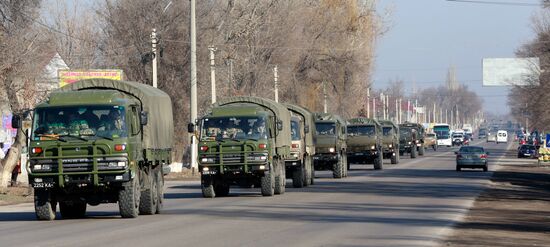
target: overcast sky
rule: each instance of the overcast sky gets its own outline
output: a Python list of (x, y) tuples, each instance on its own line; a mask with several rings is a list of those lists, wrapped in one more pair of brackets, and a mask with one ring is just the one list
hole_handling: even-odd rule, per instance
[[(416, 81), (417, 87), (422, 88), (444, 85), (448, 66), (455, 65), (457, 79), (479, 94), (484, 99), (484, 110), (496, 113), (508, 113), (507, 98), (508, 88), (488, 87), (482, 87), (482, 71), (481, 64), (482, 58), (493, 57), (514, 57), (515, 51), (522, 44), (532, 39), (534, 35), (530, 25), (532, 16), (541, 8), (534, 6), (513, 6), (450, 2), (443, 0), (379, 0), (379, 8), (383, 9), (390, 6), (393, 10), (390, 20), (390, 31), (378, 41), (374, 83), (374, 89), (386, 88), (389, 80), (398, 78), (404, 80), (409, 90), (412, 89), (412, 82)], [(488, 1), (522, 3), (538, 3), (540, 0), (486, 0)]]

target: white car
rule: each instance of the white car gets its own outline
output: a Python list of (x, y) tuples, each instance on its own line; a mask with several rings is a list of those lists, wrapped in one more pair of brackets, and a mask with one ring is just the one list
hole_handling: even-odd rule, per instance
[(507, 131), (503, 130), (499, 130), (497, 133), (496, 140), (497, 145), (499, 143), (507, 143), (508, 139)]

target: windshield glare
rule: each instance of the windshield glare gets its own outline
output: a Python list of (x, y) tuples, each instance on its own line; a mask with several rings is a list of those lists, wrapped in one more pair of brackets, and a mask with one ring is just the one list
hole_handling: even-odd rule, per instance
[(266, 126), (266, 120), (262, 117), (257, 117), (216, 117), (203, 119), (201, 131), (201, 141), (223, 140), (224, 139), (243, 140), (252, 139), (254, 140), (267, 139), (268, 135), (268, 130)]
[(383, 127), (383, 134), (384, 136), (388, 136), (392, 134), (392, 129), (394, 128), (390, 127)]
[(333, 123), (316, 123), (316, 134), (319, 135), (334, 135), (335, 133), (335, 124)]
[(291, 137), (293, 141), (296, 141), (301, 139), (301, 135), (299, 125), (300, 127), (300, 123), (297, 121), (291, 121)]
[(110, 138), (127, 137), (127, 131), (124, 107), (120, 106), (78, 106), (39, 108), (35, 111), (34, 118), (33, 129), (31, 138), (34, 140), (52, 140), (52, 137), (67, 136), (67, 135), (93, 137), (101, 136)]
[(348, 126), (347, 129), (348, 135), (365, 135), (370, 136), (375, 135), (375, 126)]

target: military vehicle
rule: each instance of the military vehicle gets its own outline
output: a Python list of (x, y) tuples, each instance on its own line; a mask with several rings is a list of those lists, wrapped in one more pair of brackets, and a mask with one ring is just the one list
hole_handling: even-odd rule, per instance
[(387, 120), (381, 120), (379, 121), (382, 126), (382, 136), (383, 155), (385, 159), (391, 159), (391, 164), (398, 164), (400, 159), (399, 150), (399, 128), (394, 122)]
[(424, 129), (422, 125), (415, 123), (405, 122), (407, 123), (399, 124), (400, 142), (400, 155), (403, 155), (405, 153), (410, 153), (410, 158), (415, 158), (419, 155), (424, 155), (425, 148), (424, 147)]
[(313, 156), (315, 153), (315, 141), (314, 137), (315, 127), (315, 119), (313, 114), (305, 108), (290, 104), (284, 104), (292, 114), (291, 125), (291, 136), (292, 140), (291, 149), (291, 155), (290, 159), (286, 161), (286, 176), (292, 178), (293, 183), (293, 187), (298, 188), (310, 185), (314, 183), (314, 177)]
[[(32, 119), (33, 123), (29, 142), (30, 157), (27, 168), (30, 185), (34, 188), (34, 203), (36, 215), (39, 220), (55, 220), (57, 203), (63, 218), (78, 218), (85, 216), (87, 204), (94, 206), (103, 203), (118, 203), (121, 216), (125, 218), (134, 218), (141, 214), (155, 214), (161, 210), (163, 202), (163, 165), (171, 163), (171, 153), (174, 131), (171, 99), (167, 94), (159, 89), (141, 83), (100, 79), (89, 79), (72, 83), (53, 92), (46, 101), (36, 106)], [(17, 117), (13, 126), (19, 127), (20, 123)]]
[(314, 166), (315, 170), (332, 170), (334, 178), (342, 178), (347, 176), (348, 167), (347, 156), (347, 146), (346, 141), (347, 137), (346, 132), (346, 121), (339, 116), (325, 113), (315, 113), (315, 122), (316, 130), (315, 134), (317, 142), (315, 147)]
[(203, 197), (212, 198), (218, 196), (228, 196), (231, 185), (238, 185), (244, 187), (261, 187), (261, 195), (266, 196), (285, 193), (285, 161), (290, 159), (291, 135), (291, 116), (287, 107), (272, 100), (254, 97), (230, 97), (216, 102), (205, 116), (200, 121), (199, 155), (198, 157), (202, 191)]
[(379, 122), (375, 119), (363, 118), (348, 119), (347, 131), (348, 159), (349, 163), (373, 164), (375, 170), (379, 170), (383, 169), (383, 158), (382, 135), (382, 128)]

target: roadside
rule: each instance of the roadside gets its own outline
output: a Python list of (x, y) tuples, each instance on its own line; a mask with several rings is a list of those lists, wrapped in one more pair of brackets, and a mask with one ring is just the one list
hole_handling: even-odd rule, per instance
[(462, 222), (456, 225), (450, 236), (443, 242), (442, 246), (547, 246), (550, 241), (550, 227), (548, 223), (550, 219), (550, 164), (541, 166), (537, 165), (536, 160), (507, 158), (500, 161), (498, 170), (494, 172), (489, 186), (477, 199)]
[(18, 186), (14, 187), (8, 187), (8, 191), (4, 194), (0, 194), (0, 206), (17, 204), (21, 203), (32, 202), (33, 198), (32, 189), (26, 186)]

